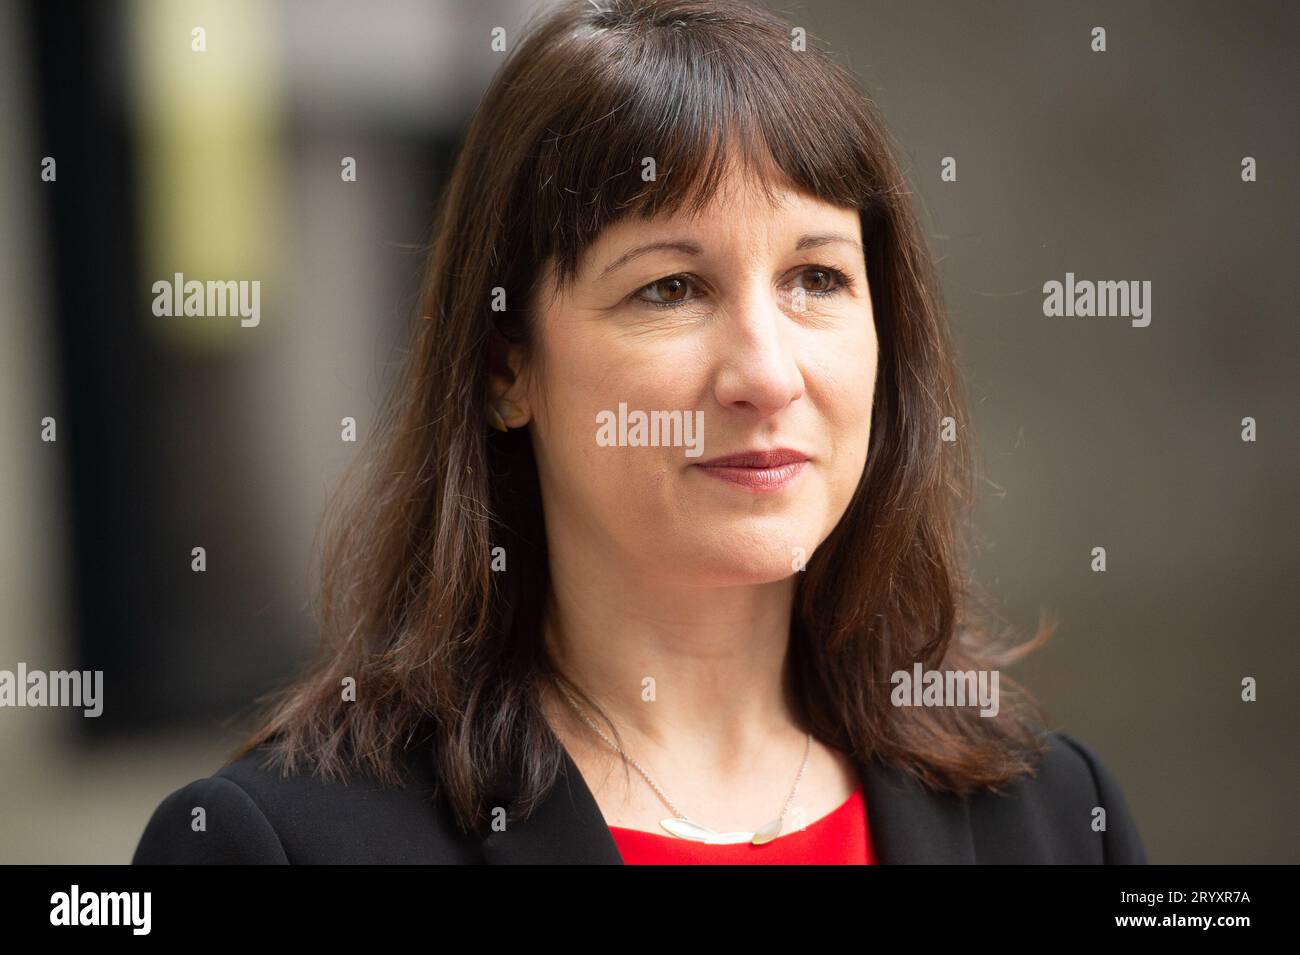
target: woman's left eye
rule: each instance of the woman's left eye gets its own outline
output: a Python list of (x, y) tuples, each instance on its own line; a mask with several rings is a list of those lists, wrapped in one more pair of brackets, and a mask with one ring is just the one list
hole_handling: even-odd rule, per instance
[[(687, 274), (674, 274), (657, 280), (637, 290), (634, 296), (639, 302), (658, 308), (667, 309), (680, 307), (693, 301), (694, 297), (676, 297), (687, 287), (694, 285), (694, 277)], [(841, 270), (830, 266), (809, 266), (800, 271), (800, 276), (811, 276), (815, 287), (804, 288), (805, 293), (818, 297), (828, 297), (836, 295), (853, 285), (853, 279)], [(657, 301), (642, 294), (648, 291), (665, 291), (671, 285), (671, 289), (663, 299)]]
[(852, 285), (852, 280), (841, 270), (828, 266), (813, 266), (803, 270), (800, 274), (806, 276), (814, 276), (818, 287), (805, 289), (812, 295), (825, 296), (834, 295)]

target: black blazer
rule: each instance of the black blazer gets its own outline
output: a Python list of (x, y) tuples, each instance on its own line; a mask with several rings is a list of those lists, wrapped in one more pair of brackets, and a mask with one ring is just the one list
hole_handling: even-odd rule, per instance
[[(620, 854), (589, 788), (566, 751), (563, 775), (532, 816), (484, 837), (460, 834), (442, 800), (429, 799), (435, 780), (433, 763), (424, 750), (411, 750), (403, 768), (406, 784), (399, 789), (355, 777), (345, 784), (306, 774), (285, 778), (262, 767), (257, 749), (233, 763), (168, 795), (154, 811), (134, 854), (133, 864), (307, 863), (558, 864), (623, 864)], [(1116, 781), (1091, 750), (1063, 732), (1047, 733), (1050, 747), (1035, 776), (1020, 779), (999, 793), (985, 792), (965, 800), (933, 792), (900, 769), (876, 760), (860, 766), (871, 838), (880, 863), (1147, 863), (1134, 820)], [(1098, 805), (1106, 809), (1106, 831), (1093, 832), (1093, 811)], [(204, 807), (207, 831), (191, 830), (194, 808)]]

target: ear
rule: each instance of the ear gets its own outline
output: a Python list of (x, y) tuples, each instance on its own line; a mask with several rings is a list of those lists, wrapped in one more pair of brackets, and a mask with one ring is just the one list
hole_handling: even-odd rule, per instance
[(523, 427), (531, 417), (527, 397), (527, 375), (525, 367), (525, 353), (522, 345), (509, 343), (498, 333), (494, 332), (489, 346), (488, 365), (489, 394), (484, 399), (492, 405), (506, 426), (510, 428)]

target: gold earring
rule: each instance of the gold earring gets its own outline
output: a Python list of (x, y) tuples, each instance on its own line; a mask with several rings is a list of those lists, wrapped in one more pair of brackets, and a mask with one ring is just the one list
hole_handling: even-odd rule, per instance
[(505, 422), (505, 417), (517, 417), (524, 412), (513, 402), (503, 397), (499, 397), (488, 402), (487, 407), (487, 415), (489, 423), (498, 431), (505, 432), (509, 430), (509, 426)]

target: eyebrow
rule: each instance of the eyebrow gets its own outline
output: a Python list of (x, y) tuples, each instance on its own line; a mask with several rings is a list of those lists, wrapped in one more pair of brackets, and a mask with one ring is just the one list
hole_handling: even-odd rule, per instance
[(796, 250), (802, 250), (837, 243), (844, 243), (864, 252), (861, 242), (847, 234), (834, 232), (808, 234), (802, 235), (796, 244)]
[[(637, 257), (656, 251), (669, 250), (697, 256), (703, 253), (703, 249), (698, 243), (684, 239), (659, 241), (635, 247), (626, 251), (606, 267), (596, 279), (600, 280)], [(836, 243), (845, 243), (863, 252), (861, 242), (845, 233), (825, 232), (805, 234), (796, 241), (795, 249), (799, 251)]]
[(666, 240), (635, 247), (625, 252), (616, 259), (601, 272), (597, 279), (602, 279), (635, 258), (658, 250), (672, 250), (681, 252), (688, 255), (700, 255), (703, 251), (699, 244), (688, 240)]

